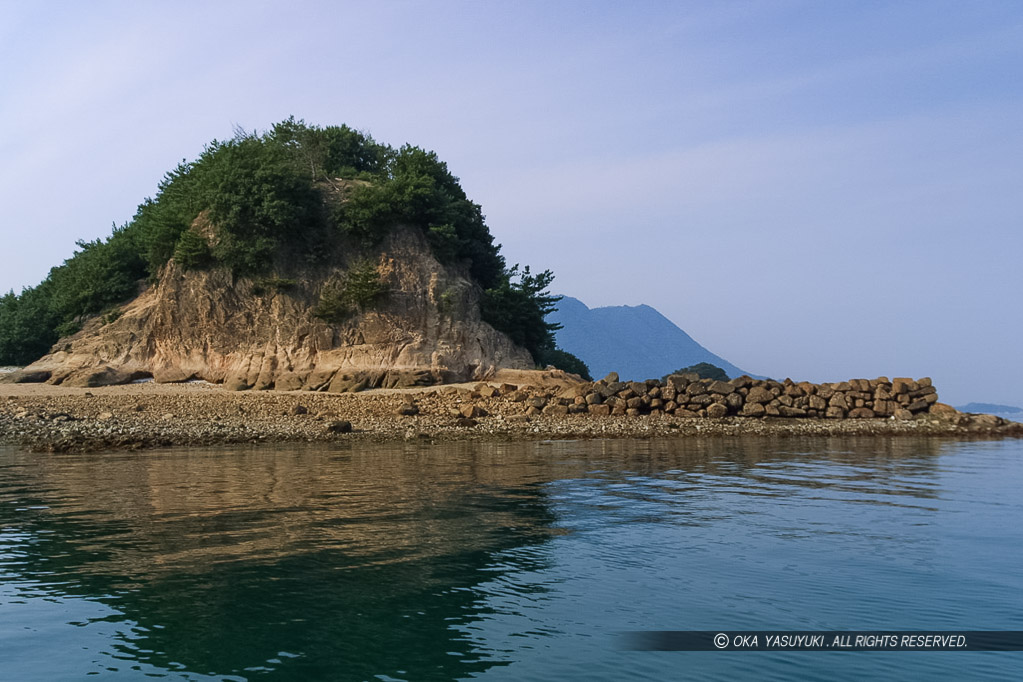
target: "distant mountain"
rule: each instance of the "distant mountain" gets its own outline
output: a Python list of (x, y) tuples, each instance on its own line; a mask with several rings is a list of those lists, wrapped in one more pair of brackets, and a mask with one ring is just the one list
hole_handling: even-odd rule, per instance
[(986, 403), (970, 402), (972, 403), (956, 407), (960, 412), (974, 413), (997, 414), (1018, 414), (1023, 413), (1023, 408), (1012, 406)]
[(547, 317), (549, 321), (560, 323), (564, 327), (556, 333), (557, 343), (563, 349), (581, 358), (588, 366), (593, 377), (597, 379), (612, 371), (617, 371), (623, 380), (640, 380), (660, 377), (680, 368), (706, 362), (722, 368), (732, 378), (748, 373), (711, 352), (696, 342), (685, 332), (649, 305), (600, 307), (591, 309), (577, 299), (565, 296), (558, 304), (558, 309)]

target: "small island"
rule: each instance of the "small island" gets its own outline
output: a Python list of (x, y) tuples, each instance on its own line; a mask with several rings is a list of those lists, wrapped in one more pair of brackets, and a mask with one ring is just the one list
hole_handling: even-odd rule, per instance
[(988, 403), (972, 402), (956, 408), (963, 412), (980, 413), (1016, 414), (1023, 415), (1023, 408), (1013, 406)]
[(930, 379), (880, 377), (818, 384), (686, 371), (657, 379), (621, 381), (615, 372), (594, 383), (583, 361), (555, 345), (556, 324), (546, 319), (560, 299), (548, 291), (554, 274), (507, 264), (481, 213), (437, 154), (408, 144), (395, 149), (345, 125), (318, 127), (291, 118), (262, 133), (238, 132), (231, 140), (210, 142), (198, 157), (168, 172), (154, 197), (142, 201), (134, 218), (103, 240), (79, 243), (80, 250), (37, 286), (0, 297), (0, 364), (24, 367), (0, 376), (0, 440), (53, 450), (240, 442), (374, 438), (592, 438), (690, 434), (888, 433), (1017, 434), (1019, 426), (998, 417), (968, 415), (940, 402)]

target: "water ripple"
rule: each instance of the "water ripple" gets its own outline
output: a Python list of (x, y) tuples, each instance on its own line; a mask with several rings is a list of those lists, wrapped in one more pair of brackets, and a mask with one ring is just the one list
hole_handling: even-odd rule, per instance
[(252, 448), (45, 456), (0, 449), (0, 656), (5, 674), (24, 681), (81, 677), (206, 679), (663, 679), (676, 677), (681, 661), (694, 679), (742, 679), (755, 663), (758, 679), (861, 679), (867, 676), (1005, 678), (1023, 662), (1017, 653), (980, 658), (975, 655), (764, 656), (666, 655), (615, 651), (614, 632), (633, 629), (835, 629), (920, 628), (1023, 629), (1023, 533), (1015, 522), (1022, 514), (1023, 451), (1019, 442), (959, 443), (931, 439), (744, 439), (334, 448)]

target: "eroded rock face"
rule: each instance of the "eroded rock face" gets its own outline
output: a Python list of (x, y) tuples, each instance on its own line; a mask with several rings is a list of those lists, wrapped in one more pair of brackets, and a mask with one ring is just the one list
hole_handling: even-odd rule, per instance
[(222, 269), (186, 273), (170, 261), (157, 283), (121, 309), (121, 316), (106, 325), (100, 317), (90, 320), (78, 334), (60, 341), (51, 353), (27, 367), (25, 372), (50, 373), (47, 382), (94, 386), (128, 381), (151, 375), (158, 381), (179, 382), (194, 378), (224, 384), (232, 389), (353, 390), (357, 385), (404, 386), (485, 378), (499, 368), (527, 369), (534, 365), (528, 353), (478, 318), (479, 288), (463, 276), (438, 263), (419, 231), (397, 229), (383, 246), (377, 268), (390, 293), (383, 302), (339, 324), (329, 324), (311, 315), (323, 288), (339, 271), (335, 266), (307, 270), (286, 287), (272, 286), (257, 279), (239, 278)]

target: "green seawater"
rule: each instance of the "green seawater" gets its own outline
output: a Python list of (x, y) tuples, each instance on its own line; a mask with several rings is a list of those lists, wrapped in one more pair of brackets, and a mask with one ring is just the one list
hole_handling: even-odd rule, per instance
[(15, 682), (79, 680), (664, 680), (1020, 679), (1023, 653), (644, 652), (622, 650), (619, 633), (626, 630), (742, 630), (1023, 629), (1023, 441), (963, 442), (904, 438), (720, 439), (367, 446), (280, 446), (47, 455), (0, 447), (0, 680)]

